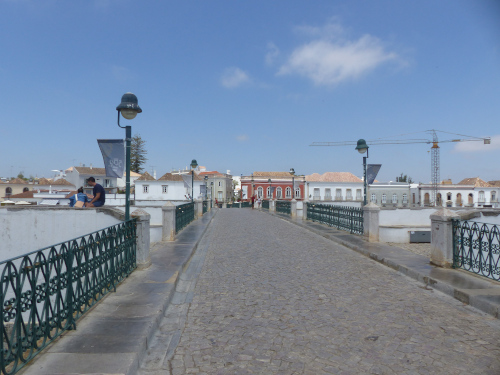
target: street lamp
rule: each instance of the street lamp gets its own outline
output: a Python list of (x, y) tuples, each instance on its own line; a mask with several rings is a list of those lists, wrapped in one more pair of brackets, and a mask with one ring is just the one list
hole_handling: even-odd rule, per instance
[(115, 108), (118, 112), (118, 127), (126, 129), (126, 190), (125, 221), (128, 221), (130, 218), (130, 180), (131, 139), (131, 126), (126, 126), (124, 127), (120, 125), (120, 112), (124, 118), (128, 120), (131, 120), (135, 118), (137, 114), (142, 112), (142, 110), (139, 106), (137, 97), (133, 93), (128, 92), (122, 96), (120, 104)]
[(364, 205), (368, 204), (367, 203), (367, 173), (366, 160), (368, 157), (368, 149), (369, 147), (364, 139), (360, 139), (357, 141), (357, 145), (355, 149), (361, 154), (364, 154), (366, 151), (366, 156), (363, 156), (364, 180)]
[(269, 190), (270, 196), (267, 197), (271, 200), (273, 198), (273, 194), (271, 184), (272, 186), (272, 181), (269, 177), (268, 181), (269, 185)]
[(208, 175), (205, 175), (204, 179), (205, 181), (205, 191), (206, 189), (205, 200), (209, 199), (208, 198)]
[(192, 189), (191, 200), (193, 203), (194, 197), (194, 170), (198, 165), (196, 160), (194, 159), (193, 159), (190, 165), (191, 169), (192, 179)]
[(295, 195), (294, 189), (295, 191), (294, 182), (294, 177), (295, 173), (294, 168), (290, 168), (290, 173), (292, 176), (292, 193), (291, 198), (294, 199), (294, 193)]

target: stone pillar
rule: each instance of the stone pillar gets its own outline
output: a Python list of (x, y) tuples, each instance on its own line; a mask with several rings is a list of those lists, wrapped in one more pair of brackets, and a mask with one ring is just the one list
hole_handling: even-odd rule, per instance
[(430, 215), (431, 223), (431, 253), (430, 262), (435, 265), (442, 267), (451, 268), (453, 261), (453, 240), (452, 219), (459, 219), (460, 215), (446, 208), (442, 208)]
[(239, 208), (242, 208), (242, 203), (240, 200), (239, 204)]
[(302, 218), (303, 220), (307, 220), (307, 208), (309, 203), (305, 201), (303, 203)]
[(370, 202), (365, 206), (363, 208), (363, 217), (364, 237), (370, 242), (379, 242), (379, 216), (380, 208), (374, 202)]
[(222, 203), (222, 208), (227, 208), (227, 203), (225, 202)]
[(176, 214), (176, 205), (171, 202), (167, 202), (162, 208), (162, 241), (174, 241), (176, 232), (176, 222), (175, 218)]
[(199, 217), (203, 216), (203, 200), (201, 199), (197, 199), (194, 201), (195, 205), (194, 210), (195, 208), (195, 219), (199, 218)]
[(151, 265), (151, 258), (149, 253), (150, 249), (150, 221), (151, 215), (145, 211), (141, 209), (137, 209), (131, 213), (131, 217), (136, 219), (136, 257), (137, 267), (139, 270), (147, 268)]
[(294, 218), (297, 216), (297, 201), (294, 199), (292, 199), (291, 202), (291, 217)]
[(275, 199), (271, 199), (269, 202), (269, 212), (274, 214), (276, 211), (276, 201)]

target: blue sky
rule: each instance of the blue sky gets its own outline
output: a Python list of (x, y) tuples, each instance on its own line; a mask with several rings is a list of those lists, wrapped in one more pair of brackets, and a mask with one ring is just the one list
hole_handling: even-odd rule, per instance
[[(492, 136), (491, 146), (479, 142), (441, 143), (441, 179), (450, 178), (455, 182), (467, 177), (480, 177), (486, 180), (500, 179), (499, 155), (500, 151), (500, 3), (494, 0), (344, 1), (237, 1), (27, 0), (0, 0), (0, 99), (3, 110), (0, 115), (0, 176), (23, 174), (51, 177), (54, 170), (80, 164), (104, 166), (96, 139), (124, 138), (124, 131), (116, 126), (116, 107), (125, 91), (135, 93), (144, 112), (131, 121), (120, 121), (147, 142), (147, 170), (157, 169), (158, 175), (189, 164), (193, 158), (210, 170), (229, 171), (236, 175), (260, 171), (286, 171), (293, 167), (298, 175), (342, 170), (362, 176), (362, 157), (351, 147), (310, 147), (310, 143), (381, 139), (432, 138), (426, 133), (403, 135), (432, 129), (478, 137)], [(394, 180), (402, 171), (418, 182), (430, 182), (430, 146), (423, 144), (370, 146), (369, 162), (383, 164), (377, 180)], [(437, 133), (440, 140), (460, 138), (451, 134)]]

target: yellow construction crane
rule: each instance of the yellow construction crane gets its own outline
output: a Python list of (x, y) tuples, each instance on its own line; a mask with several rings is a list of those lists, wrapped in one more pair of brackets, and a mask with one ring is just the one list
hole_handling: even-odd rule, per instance
[[(439, 143), (458, 142), (481, 141), (485, 144), (491, 144), (491, 137), (478, 137), (470, 136), (432, 129), (425, 131), (398, 135), (393, 137), (381, 138), (365, 141), (370, 146), (374, 145), (397, 144), (414, 144), (419, 143), (432, 144), (431, 149), (431, 179), (433, 187), (432, 192), (432, 198), (435, 205), (438, 192), (438, 188), (440, 177), (440, 166)], [(356, 146), (357, 141), (342, 141), (340, 142), (314, 142), (309, 146)], [(421, 138), (417, 139), (413, 138), (399, 139), (390, 139), (396, 137), (415, 135), (413, 134), (426, 133), (433, 138)], [(455, 136), (462, 137), (463, 138), (454, 138), (442, 140), (438, 140), (437, 132)]]

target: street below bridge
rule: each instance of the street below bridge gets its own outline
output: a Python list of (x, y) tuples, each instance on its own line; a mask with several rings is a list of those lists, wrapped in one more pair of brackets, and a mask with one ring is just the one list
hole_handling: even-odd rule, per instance
[(500, 374), (500, 325), (498, 320), (336, 243), (268, 213), (249, 209), (221, 209), (214, 217), (186, 271), (181, 275), (177, 290), (139, 371), (140, 374), (430, 374)]

